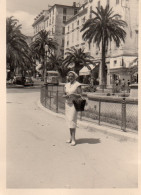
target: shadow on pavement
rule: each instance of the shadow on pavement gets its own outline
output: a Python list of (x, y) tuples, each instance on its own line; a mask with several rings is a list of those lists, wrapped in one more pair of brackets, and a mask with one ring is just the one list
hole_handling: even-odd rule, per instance
[(100, 139), (90, 138), (84, 138), (80, 139), (77, 139), (77, 144), (86, 144), (84, 143), (92, 144), (96, 144), (101, 143)]

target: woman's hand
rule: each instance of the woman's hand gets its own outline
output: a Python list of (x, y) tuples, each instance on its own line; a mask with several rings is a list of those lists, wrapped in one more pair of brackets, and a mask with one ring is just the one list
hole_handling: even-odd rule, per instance
[(81, 97), (81, 95), (76, 93), (74, 93), (69, 96), (73, 98)]
[(64, 95), (61, 97), (65, 98), (69, 98), (69, 96), (68, 95)]

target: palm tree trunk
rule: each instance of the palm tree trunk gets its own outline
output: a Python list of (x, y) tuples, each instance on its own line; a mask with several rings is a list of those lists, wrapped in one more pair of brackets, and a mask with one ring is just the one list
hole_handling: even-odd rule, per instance
[(102, 44), (102, 62), (101, 75), (101, 83), (104, 88), (105, 88), (106, 84), (106, 80), (105, 69), (105, 51), (106, 49), (105, 36), (103, 31)]
[(44, 84), (47, 84), (47, 60), (45, 55), (44, 58)]

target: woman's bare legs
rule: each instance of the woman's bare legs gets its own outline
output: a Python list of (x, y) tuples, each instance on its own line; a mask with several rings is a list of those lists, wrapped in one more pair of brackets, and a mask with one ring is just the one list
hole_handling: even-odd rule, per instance
[(71, 143), (71, 144), (73, 147), (76, 143), (75, 139), (75, 135), (76, 129), (74, 128), (70, 128), (70, 139), (65, 142), (70, 143)]
[(72, 141), (72, 129), (70, 127), (70, 139), (67, 140), (66, 143), (71, 143)]
[(71, 135), (72, 135), (71, 139), (72, 138), (71, 144), (73, 147), (76, 143), (75, 139), (75, 135), (76, 129), (74, 128), (69, 129), (71, 130)]

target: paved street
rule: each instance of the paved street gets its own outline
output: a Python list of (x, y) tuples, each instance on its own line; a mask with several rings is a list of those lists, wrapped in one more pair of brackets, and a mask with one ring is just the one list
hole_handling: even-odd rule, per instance
[(46, 112), (39, 108), (37, 103), (40, 96), (40, 90), (27, 88), (25, 89), (7, 89), (7, 188), (85, 188), (137, 188), (137, 149), (138, 147), (136, 142), (126, 142), (122, 140), (118, 140), (106, 135), (97, 132), (91, 132), (82, 128), (78, 128), (76, 136), (77, 140), (77, 146), (71, 146), (65, 142), (69, 134), (64, 119), (57, 117)]

